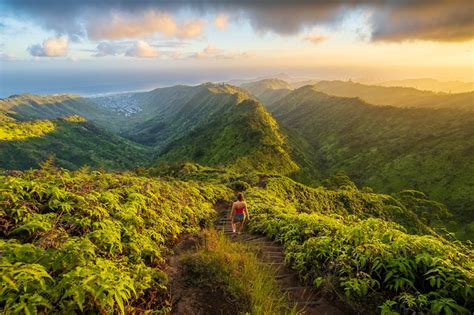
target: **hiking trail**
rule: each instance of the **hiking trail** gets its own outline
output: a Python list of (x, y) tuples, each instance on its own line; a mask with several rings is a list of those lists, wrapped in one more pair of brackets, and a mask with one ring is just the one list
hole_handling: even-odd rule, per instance
[[(303, 314), (314, 315), (338, 315), (347, 314), (349, 313), (334, 305), (335, 303), (328, 300), (319, 292), (314, 287), (304, 284), (299, 278), (297, 272), (287, 267), (284, 262), (284, 250), (282, 245), (269, 239), (265, 235), (252, 234), (246, 228), (242, 233), (234, 238), (235, 241), (251, 244), (256, 249), (258, 257), (262, 264), (267, 264), (274, 267), (276, 281), (279, 288), (287, 297), (290, 306), (296, 306), (299, 311)], [(216, 230), (232, 239), (232, 234), (231, 219), (228, 218), (229, 212), (229, 203), (219, 202), (216, 206), (219, 216), (215, 226)]]

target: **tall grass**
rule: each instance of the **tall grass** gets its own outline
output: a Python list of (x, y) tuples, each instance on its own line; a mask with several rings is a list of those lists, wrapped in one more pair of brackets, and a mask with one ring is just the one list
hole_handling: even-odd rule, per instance
[(275, 270), (267, 265), (260, 263), (255, 250), (249, 245), (230, 241), (222, 235), (214, 231), (207, 230), (203, 232), (204, 240), (198, 251), (186, 257), (184, 261), (188, 274), (193, 277), (192, 281), (205, 285), (212, 286), (216, 289), (221, 289), (233, 300), (240, 306), (239, 311), (243, 313), (257, 314), (298, 314), (296, 308), (292, 308), (288, 305), (286, 297), (278, 288), (275, 278)]

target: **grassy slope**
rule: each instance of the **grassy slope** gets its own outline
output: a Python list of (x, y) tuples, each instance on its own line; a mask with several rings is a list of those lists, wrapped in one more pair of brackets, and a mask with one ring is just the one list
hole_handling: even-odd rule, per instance
[(101, 127), (114, 131), (118, 131), (123, 122), (123, 117), (111, 110), (98, 106), (89, 99), (74, 95), (52, 95), (42, 96), (27, 94), (16, 95), (0, 100), (0, 111), (20, 121), (25, 121), (41, 119), (55, 119), (75, 115), (81, 116)]
[(225, 104), (221, 109), (208, 116), (206, 123), (196, 127), (190, 132), (170, 143), (161, 153), (160, 159), (171, 161), (182, 161), (186, 160), (193, 161), (207, 165), (226, 166), (239, 171), (249, 171), (254, 170), (276, 172), (287, 174), (299, 169), (285, 150), (285, 140), (280, 133), (276, 123), (260, 104), (252, 100), (245, 100), (238, 103), (239, 99), (230, 104)]
[(244, 91), (235, 87), (228, 85), (207, 83), (197, 86), (179, 86), (155, 90), (141, 95), (142, 99), (143, 112), (138, 115), (143, 117), (134, 117), (134, 124), (129, 132), (124, 135), (137, 142), (155, 146), (162, 147), (182, 136), (191, 130), (208, 123), (219, 112), (225, 111), (225, 107), (229, 107), (246, 98), (251, 98)]
[(417, 189), (428, 193), (431, 198), (445, 202), (452, 208), (467, 215), (474, 202), (474, 178), (469, 174), (474, 174), (474, 142), (474, 115), (470, 112), (436, 109), (406, 109), (371, 106), (357, 99), (333, 97), (316, 91), (311, 87), (304, 87), (294, 92), (276, 104), (271, 109), (279, 121), (285, 126), (300, 133), (312, 146), (320, 160), (316, 163), (327, 176), (342, 170), (360, 184), (367, 185), (386, 192), (393, 192), (405, 189)]
[[(56, 162), (59, 166), (71, 169), (76, 169), (84, 165), (88, 165), (95, 168), (102, 167), (109, 169), (131, 169), (149, 162), (153, 156), (150, 149), (131, 142), (86, 122), (76, 121), (70, 121), (70, 119), (62, 119), (53, 121), (42, 121), (55, 125), (53, 130), (39, 136), (7, 141), (7, 140), (0, 141), (0, 168), (11, 169), (26, 169), (32, 167), (36, 167), (54, 154)], [(16, 124), (22, 128), (24, 123)]]

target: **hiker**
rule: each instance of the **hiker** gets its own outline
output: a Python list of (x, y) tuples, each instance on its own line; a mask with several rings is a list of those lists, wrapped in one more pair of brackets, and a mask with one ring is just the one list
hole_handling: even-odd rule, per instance
[(243, 194), (239, 192), (237, 195), (237, 201), (233, 202), (230, 215), (233, 234), (235, 237), (235, 233), (241, 234), (241, 232), (243, 229), (245, 220), (249, 218), (249, 216), (246, 203)]

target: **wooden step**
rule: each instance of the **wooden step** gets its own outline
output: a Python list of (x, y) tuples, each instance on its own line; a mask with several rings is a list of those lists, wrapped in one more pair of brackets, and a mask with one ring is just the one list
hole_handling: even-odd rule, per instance
[(277, 274), (275, 277), (276, 280), (278, 280), (291, 277), (296, 276), (292, 273), (287, 273), (283, 274)]
[(316, 306), (321, 304), (321, 300), (320, 299), (318, 300), (304, 301), (300, 301), (294, 302), (295, 305), (300, 306)]

